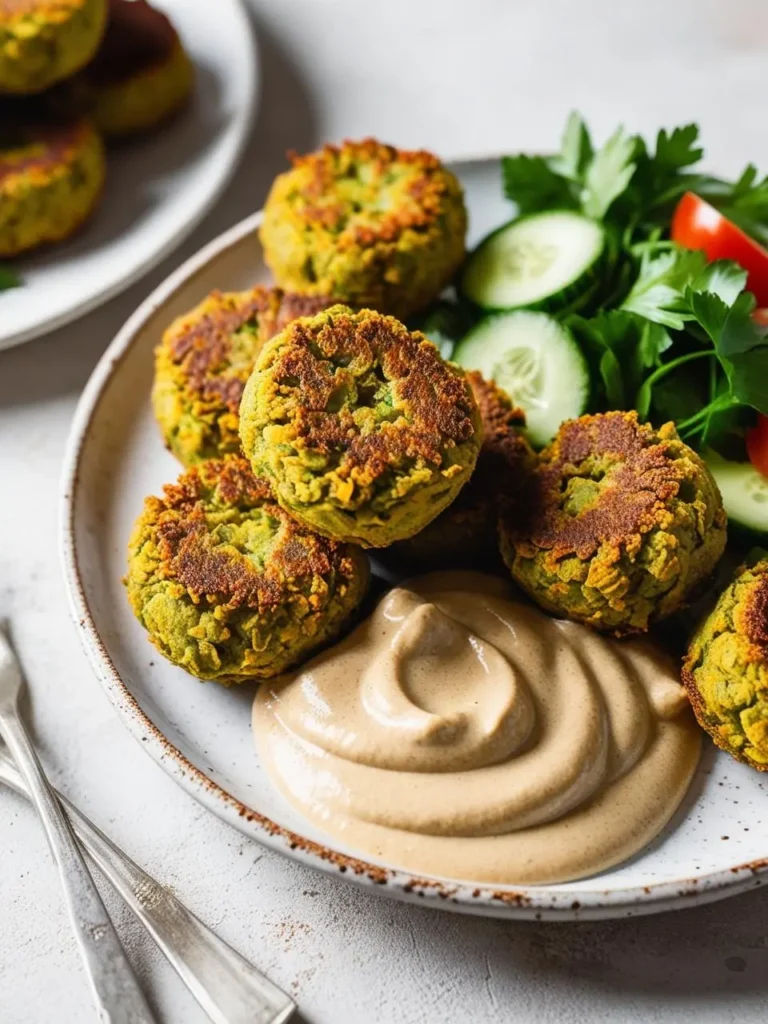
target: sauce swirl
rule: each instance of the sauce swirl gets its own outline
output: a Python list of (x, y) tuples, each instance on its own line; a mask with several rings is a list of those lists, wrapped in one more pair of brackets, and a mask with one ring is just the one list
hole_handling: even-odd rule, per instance
[(372, 615), (338, 646), (320, 655), (294, 674), (261, 686), (254, 703), (253, 726), (260, 756), (282, 792), (305, 816), (349, 847), (406, 870), (456, 879), (513, 884), (534, 884), (570, 880), (600, 871), (631, 856), (661, 831), (683, 798), (698, 761), (700, 739), (672, 664), (647, 642), (612, 641), (576, 624), (551, 619), (528, 605), (511, 601), (505, 582), (475, 573), (433, 573), (387, 593)]

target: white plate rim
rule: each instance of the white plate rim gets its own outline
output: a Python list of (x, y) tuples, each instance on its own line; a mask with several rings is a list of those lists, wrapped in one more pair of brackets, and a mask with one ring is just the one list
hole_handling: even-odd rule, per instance
[(259, 97), (261, 77), (261, 67), (258, 42), (243, 0), (230, 0), (234, 17), (240, 19), (240, 29), (250, 50), (248, 65), (245, 71), (247, 78), (247, 98), (238, 108), (234, 118), (235, 130), (232, 134), (233, 142), (225, 164), (225, 169), (204, 201), (198, 206), (190, 217), (182, 222), (160, 247), (153, 251), (146, 261), (138, 262), (134, 268), (105, 288), (76, 303), (59, 314), (37, 324), (0, 338), (0, 351), (28, 342), (77, 320), (114, 298), (142, 279), (183, 243), (213, 208), (225, 191), (240, 163), (249, 139)]
[[(170, 275), (144, 301), (122, 327), (97, 364), (79, 400), (67, 440), (60, 487), (59, 512), (59, 548), (72, 619), (93, 670), (132, 735), (140, 742), (140, 746), (189, 794), (221, 818), (261, 844), (316, 869), (333, 874), (340, 872), (345, 878), (396, 898), (476, 915), (541, 920), (579, 920), (630, 917), (711, 902), (768, 883), (768, 856), (727, 868), (642, 887), (601, 888), (598, 875), (593, 889), (562, 893), (554, 886), (499, 886), (457, 883), (433, 878), (418, 877), (359, 858), (350, 857), (293, 833), (249, 808), (194, 766), (164, 735), (140, 707), (118, 674), (93, 620), (80, 574), (74, 518), (80, 461), (101, 396), (146, 321), (180, 288), (212, 260), (258, 230), (262, 211), (250, 215), (208, 243)], [(447, 162), (456, 164), (476, 162), (464, 158)]]

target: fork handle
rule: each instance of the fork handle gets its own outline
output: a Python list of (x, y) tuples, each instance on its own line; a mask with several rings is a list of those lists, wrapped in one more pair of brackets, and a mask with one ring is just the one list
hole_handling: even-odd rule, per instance
[(0, 730), (26, 782), (28, 791), (42, 821), (53, 855), (58, 867), (70, 918), (91, 985), (100, 1020), (108, 1024), (154, 1024), (155, 1020), (136, 979), (108, 914), (85, 863), (69, 823), (44, 773), (28, 735), (15, 709), (4, 707), (0, 713)]
[[(295, 1002), (201, 922), (167, 889), (142, 870), (64, 797), (59, 794), (76, 834), (90, 855), (129, 907), (145, 926), (166, 957), (215, 1024), (284, 1024), (296, 1009)], [(28, 795), (23, 780), (14, 766), (0, 752), (0, 781), (7, 783), (24, 795)]]
[(214, 1024), (285, 1024), (296, 1010), (295, 1002), (191, 913), (167, 888), (159, 883), (132, 861), (70, 803), (62, 797), (75, 831), (94, 860), (130, 908), (143, 924)]

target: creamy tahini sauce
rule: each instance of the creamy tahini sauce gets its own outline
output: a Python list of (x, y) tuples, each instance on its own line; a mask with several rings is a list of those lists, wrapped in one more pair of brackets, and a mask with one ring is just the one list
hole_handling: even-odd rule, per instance
[(511, 601), (503, 581), (473, 573), (434, 573), (388, 593), (370, 617), (339, 645), (314, 659), (295, 674), (261, 686), (254, 703), (253, 725), (260, 757), (281, 790), (303, 814), (346, 845), (414, 872), (467, 880), (534, 884), (574, 879), (602, 870), (634, 854), (662, 829), (681, 801), (697, 764), (701, 743), (673, 665), (648, 643), (609, 640), (579, 625), (551, 619), (531, 607)]

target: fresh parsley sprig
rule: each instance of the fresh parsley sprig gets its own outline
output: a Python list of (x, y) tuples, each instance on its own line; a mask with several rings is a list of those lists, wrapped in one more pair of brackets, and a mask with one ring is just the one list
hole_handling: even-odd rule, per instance
[(745, 291), (746, 273), (730, 260), (707, 264), (703, 253), (687, 250), (668, 240), (672, 213), (686, 190), (698, 193), (757, 240), (768, 244), (768, 177), (762, 178), (750, 164), (735, 183), (703, 174), (698, 167), (703, 155), (696, 123), (658, 132), (653, 149), (640, 137), (618, 128), (602, 147), (596, 148), (582, 119), (574, 112), (568, 119), (559, 153), (551, 157), (509, 156), (501, 162), (505, 195), (525, 214), (561, 207), (578, 211), (603, 223), (614, 250), (604, 269), (607, 281), (590, 315), (570, 315), (566, 321), (579, 340), (593, 367), (595, 409), (636, 409), (642, 418), (675, 420), (682, 435), (697, 447), (721, 445), (754, 418), (754, 410), (768, 414), (768, 340), (765, 329), (753, 322), (754, 297)]
[[(635, 408), (642, 418), (666, 418), (671, 400), (680, 434), (697, 445), (715, 445), (754, 409), (768, 414), (768, 329), (753, 322), (754, 297), (744, 290), (747, 274), (732, 261), (717, 261), (706, 265), (703, 255), (660, 240), (635, 247), (640, 266), (637, 278), (621, 306), (589, 318), (573, 316), (567, 320), (591, 358), (604, 408)], [(678, 395), (670, 393), (669, 382), (675, 383)]]
[(502, 172), (505, 195), (516, 204), (522, 214), (557, 208), (578, 209), (586, 215), (615, 225), (622, 233), (627, 245), (645, 239), (660, 231), (667, 234), (675, 205), (686, 190), (699, 193), (759, 241), (768, 242), (768, 177), (759, 180), (755, 166), (749, 165), (737, 181), (732, 183), (703, 173), (696, 168), (704, 153), (699, 143), (699, 127), (694, 123), (658, 132), (652, 152), (640, 135), (631, 135), (620, 126), (602, 147), (595, 148), (586, 125), (577, 113), (572, 113), (567, 122), (559, 153), (551, 158), (521, 154), (502, 158)]
[(21, 286), (21, 280), (17, 274), (9, 268), (0, 265), (0, 291), (15, 288)]
[(768, 175), (760, 180), (756, 167), (750, 163), (734, 183), (722, 179), (702, 176), (690, 189), (700, 195), (748, 234), (763, 245), (768, 246)]

